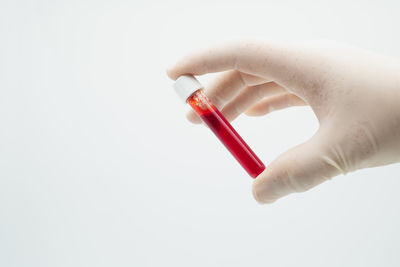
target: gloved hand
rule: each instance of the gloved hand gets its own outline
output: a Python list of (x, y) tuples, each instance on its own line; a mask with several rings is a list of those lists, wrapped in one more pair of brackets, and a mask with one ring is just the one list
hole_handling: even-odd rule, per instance
[[(253, 41), (239, 41), (212, 47), (190, 54), (180, 60), (166, 72), (173, 80), (184, 74), (200, 75), (215, 72), (222, 72), (207, 90), (208, 97), (221, 109), (228, 120), (232, 120), (242, 113), (252, 116), (260, 116), (276, 110), (299, 105), (309, 105), (317, 116), (320, 126), (315, 135), (306, 142), (291, 149), (281, 155), (268, 166), (266, 170), (255, 179), (253, 186), (253, 195), (259, 203), (270, 203), (281, 197), (291, 193), (305, 191), (337, 175), (364, 168), (400, 162), (400, 67), (398, 63), (366, 51), (327, 41), (307, 43), (284, 43)], [(191, 111), (187, 116), (191, 122), (199, 122), (197, 115)]]

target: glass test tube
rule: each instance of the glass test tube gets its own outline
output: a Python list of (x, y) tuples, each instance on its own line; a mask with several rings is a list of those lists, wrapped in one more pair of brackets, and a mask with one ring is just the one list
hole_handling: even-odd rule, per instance
[(187, 102), (224, 145), (247, 172), (251, 177), (256, 178), (259, 174), (265, 170), (265, 166), (262, 162), (240, 136), (226, 119), (210, 100), (208, 99), (203, 90), (203, 86), (191, 75), (183, 75), (177, 79), (174, 88), (184, 101)]

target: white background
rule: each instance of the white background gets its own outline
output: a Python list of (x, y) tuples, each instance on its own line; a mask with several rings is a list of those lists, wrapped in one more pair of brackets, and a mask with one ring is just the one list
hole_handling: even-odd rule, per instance
[[(254, 201), (251, 194), (251, 180), (206, 127), (189, 124), (183, 116), (187, 109), (170, 88), (172, 83), (165, 75), (165, 68), (190, 50), (211, 43), (248, 36), (270, 39), (330, 39), (342, 41), (394, 57), (400, 58), (399, 14), (400, 6), (397, 1), (262, 1), (258, 2), (176, 1), (68, 1), (16, 1), (0, 0), (0, 266), (41, 266), (308, 266), (400, 266), (399, 165), (370, 169), (337, 177), (306, 193), (291, 195), (272, 205), (261, 206)], [(319, 126), (310, 108), (302, 107), (277, 112), (261, 118), (240, 117), (233, 125), (266, 164), (284, 151), (310, 137)], [(201, 77), (202, 82), (207, 83), (208, 77)]]

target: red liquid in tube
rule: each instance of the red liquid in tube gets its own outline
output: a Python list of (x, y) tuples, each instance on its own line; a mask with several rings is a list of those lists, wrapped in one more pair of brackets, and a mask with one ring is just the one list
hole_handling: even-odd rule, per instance
[(199, 89), (188, 98), (187, 102), (207, 125), (231, 153), (252, 178), (256, 178), (259, 174), (265, 170), (265, 166), (261, 161), (244, 141), (231, 125), (220, 112), (207, 97), (202, 89)]

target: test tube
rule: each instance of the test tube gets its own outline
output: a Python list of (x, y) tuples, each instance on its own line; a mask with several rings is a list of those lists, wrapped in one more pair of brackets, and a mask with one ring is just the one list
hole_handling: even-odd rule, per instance
[(256, 155), (226, 119), (210, 100), (207, 97), (203, 89), (203, 87), (196, 78), (191, 75), (182, 75), (175, 81), (174, 88), (176, 92), (182, 99), (184, 101), (190, 105), (195, 112), (199, 115), (202, 120), (213, 132), (251, 177), (256, 178), (259, 174), (265, 170), (265, 166), (261, 160)]

